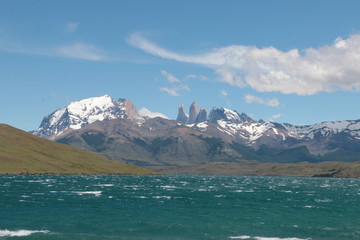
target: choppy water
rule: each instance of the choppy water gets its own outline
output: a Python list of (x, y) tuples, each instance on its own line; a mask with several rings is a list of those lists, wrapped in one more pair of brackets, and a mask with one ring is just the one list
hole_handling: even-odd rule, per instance
[(297, 240), (310, 239), (343, 240), (360, 239), (360, 180), (352, 179), (331, 179), (309, 178), (275, 177), (215, 176), (61, 176), (54, 175), (12, 176), (2, 175), (0, 179), (0, 239), (104, 239), (149, 240), (243, 239), (254, 240)]

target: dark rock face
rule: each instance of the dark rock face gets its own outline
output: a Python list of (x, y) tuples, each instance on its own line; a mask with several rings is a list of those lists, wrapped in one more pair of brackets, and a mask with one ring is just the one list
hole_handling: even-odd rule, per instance
[(228, 114), (224, 108), (219, 108), (213, 107), (211, 111), (210, 112), (209, 117), (209, 121), (212, 123), (217, 123), (218, 120), (223, 120), (229, 122), (239, 122), (240, 119), (237, 113), (235, 115), (231, 116)]
[(217, 121), (222, 119), (223, 117), (224, 119), (224, 115), (223, 111), (220, 111), (222, 110), (215, 107), (213, 107), (210, 112), (209, 117), (209, 121), (213, 123), (216, 123)]
[(180, 104), (178, 110), (178, 115), (176, 121), (180, 122), (181, 123), (187, 123), (188, 119), (188, 117), (185, 113), (184, 111), (184, 107), (183, 104)]
[(201, 108), (199, 114), (198, 114), (196, 119), (195, 122), (197, 123), (204, 122), (208, 120), (207, 112), (205, 108)]
[(190, 107), (189, 116), (189, 118), (188, 123), (190, 124), (194, 123), (198, 114), (198, 107), (196, 103), (194, 102), (193, 102)]
[(218, 120), (222, 120), (231, 123), (242, 123), (247, 122), (251, 123), (255, 123), (257, 122), (244, 113), (240, 114), (236, 111), (223, 108), (218, 108), (214, 107), (211, 111), (209, 117), (209, 121), (213, 123), (217, 123)]
[(245, 113), (241, 113), (240, 115), (240, 119), (244, 122), (248, 122), (253, 123), (257, 122), (257, 121), (253, 119), (246, 114)]
[(125, 113), (127, 117), (127, 118), (132, 119), (138, 118), (139, 116), (137, 112), (136, 107), (131, 101), (131, 100), (126, 99), (123, 104), (123, 105), (125, 108)]

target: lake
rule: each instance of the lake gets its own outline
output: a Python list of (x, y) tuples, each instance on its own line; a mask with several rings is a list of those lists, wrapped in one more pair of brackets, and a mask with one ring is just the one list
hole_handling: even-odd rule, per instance
[(360, 239), (360, 180), (356, 179), (307, 178), (293, 177), (220, 176), (194, 175), (144, 176), (96, 175), (0, 175), (0, 239), (113, 239), (136, 240), (200, 240), (204, 239), (293, 240), (311, 239), (316, 240), (343, 240)]

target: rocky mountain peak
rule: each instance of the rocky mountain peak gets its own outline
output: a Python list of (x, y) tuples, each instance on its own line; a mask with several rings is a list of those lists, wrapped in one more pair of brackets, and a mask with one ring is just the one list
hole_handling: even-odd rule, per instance
[(189, 118), (185, 113), (183, 104), (179, 105), (178, 114), (176, 121), (186, 124), (191, 124), (204, 122), (209, 121), (216, 124), (218, 120), (221, 120), (232, 123), (244, 123), (242, 122), (256, 123), (257, 121), (253, 119), (246, 114), (245, 113), (239, 114), (237, 111), (224, 108), (217, 108), (215, 107), (211, 110), (209, 116), (205, 108), (201, 108), (198, 113), (198, 106), (194, 100), (190, 107), (189, 114)]
[(191, 104), (189, 114), (189, 118), (188, 123), (191, 124), (195, 122), (196, 120), (196, 118), (198, 114), (198, 106), (195, 101)]
[(198, 115), (197, 116), (195, 122), (197, 123), (204, 122), (208, 120), (208, 116), (207, 111), (205, 108), (201, 108)]
[(213, 107), (209, 115), (209, 121), (213, 123), (217, 123), (218, 120), (222, 120), (228, 122), (235, 123), (239, 123), (243, 122), (240, 116), (236, 111), (223, 108), (219, 108)]
[(178, 110), (178, 115), (176, 121), (183, 123), (187, 123), (188, 121), (188, 116), (185, 114), (184, 109), (184, 105), (182, 104), (180, 104)]
[(123, 106), (125, 109), (125, 111), (127, 118), (131, 119), (135, 119), (140, 117), (136, 109), (136, 107), (132, 102), (132, 101), (127, 99), (123, 102)]
[(240, 120), (241, 118), (242, 122), (248, 122), (253, 123), (257, 122), (257, 121), (251, 118), (251, 117), (244, 113), (241, 113), (240, 116)]

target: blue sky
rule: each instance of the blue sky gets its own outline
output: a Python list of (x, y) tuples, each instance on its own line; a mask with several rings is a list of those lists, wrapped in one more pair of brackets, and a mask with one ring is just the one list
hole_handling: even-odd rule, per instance
[(1, 92), (0, 96), (1, 122), (26, 130), (35, 130), (45, 115), (76, 100), (108, 94), (114, 98), (130, 98), (139, 109), (145, 107), (154, 112), (161, 112), (171, 118), (176, 118), (178, 105), (183, 103), (187, 110), (193, 100), (209, 110), (214, 106), (228, 108), (247, 113), (256, 119), (271, 120), (296, 124), (311, 124), (323, 121), (351, 119), (360, 119), (360, 5), (359, 1), (229, 1), (95, 1), (27, 1), (14, 0), (0, 2), (0, 74)]

